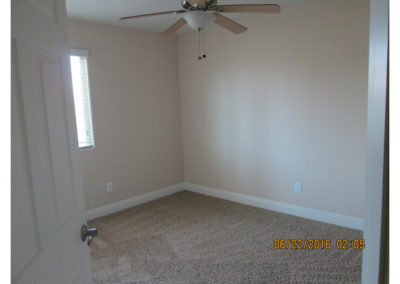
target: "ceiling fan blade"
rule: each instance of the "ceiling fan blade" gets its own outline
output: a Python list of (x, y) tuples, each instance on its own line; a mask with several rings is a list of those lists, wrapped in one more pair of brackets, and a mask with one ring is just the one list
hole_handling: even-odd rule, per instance
[(185, 0), (190, 3), (191, 6), (199, 6), (206, 7), (206, 3), (205, 0)]
[(213, 7), (215, 11), (225, 13), (275, 13), (279, 13), (280, 11), (280, 6), (276, 4), (251, 4), (247, 5), (220, 5)]
[(183, 18), (182, 18), (176, 22), (167, 29), (160, 34), (162, 35), (170, 35), (174, 33), (186, 24), (188, 22)]
[(163, 15), (168, 14), (179, 14), (187, 12), (186, 10), (178, 10), (176, 11), (170, 11), (155, 13), (146, 14), (131, 16), (123, 17), (119, 19), (122, 20), (126, 20), (130, 19), (146, 17), (151, 16)]
[(248, 29), (247, 28), (228, 18), (220, 14), (216, 13), (213, 14), (216, 16), (216, 20), (214, 22), (224, 28), (236, 34), (244, 32)]

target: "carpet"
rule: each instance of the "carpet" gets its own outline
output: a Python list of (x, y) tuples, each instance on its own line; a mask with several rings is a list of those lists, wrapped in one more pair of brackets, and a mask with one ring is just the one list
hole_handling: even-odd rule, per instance
[[(354, 230), (236, 203), (185, 191), (178, 193), (107, 216), (90, 221), (89, 225), (97, 228), (99, 233), (90, 246), (94, 283), (284, 283), (361, 283), (361, 267), (362, 251), (354, 248), (345, 250), (334, 247), (337, 239), (362, 239), (362, 232)], [(309, 239), (332, 240), (332, 249), (274, 249), (275, 239)]]

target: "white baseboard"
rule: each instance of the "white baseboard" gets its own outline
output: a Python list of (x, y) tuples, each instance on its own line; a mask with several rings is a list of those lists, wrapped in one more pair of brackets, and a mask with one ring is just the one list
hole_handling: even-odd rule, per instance
[(163, 188), (147, 193), (113, 203), (97, 208), (87, 211), (86, 214), (87, 220), (91, 220), (117, 212), (137, 205), (141, 204), (170, 195), (174, 193), (182, 191), (184, 187), (182, 183)]
[(281, 202), (269, 200), (252, 196), (203, 186), (190, 183), (184, 183), (183, 186), (186, 190), (231, 201), (279, 212), (305, 218), (350, 228), (359, 230), (363, 230), (364, 224), (364, 220), (361, 218), (353, 217), (325, 211), (303, 207)]
[(350, 228), (359, 230), (363, 230), (364, 226), (364, 219), (315, 209), (313, 209), (299, 206), (281, 202), (269, 200), (248, 195), (236, 193), (224, 190), (207, 187), (190, 183), (182, 183), (156, 190), (151, 192), (123, 200), (87, 211), (86, 216), (88, 220), (95, 219), (104, 216), (141, 204), (170, 195), (181, 191), (186, 190), (218, 198), (253, 206), (279, 212), (305, 218)]

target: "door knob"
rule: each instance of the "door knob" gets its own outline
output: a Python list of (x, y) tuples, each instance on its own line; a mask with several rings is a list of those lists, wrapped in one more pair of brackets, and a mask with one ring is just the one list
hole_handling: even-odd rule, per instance
[(81, 238), (83, 242), (85, 242), (87, 238), (87, 245), (90, 246), (91, 242), (93, 239), (98, 233), (97, 229), (95, 228), (87, 228), (87, 227), (84, 223), (81, 228)]

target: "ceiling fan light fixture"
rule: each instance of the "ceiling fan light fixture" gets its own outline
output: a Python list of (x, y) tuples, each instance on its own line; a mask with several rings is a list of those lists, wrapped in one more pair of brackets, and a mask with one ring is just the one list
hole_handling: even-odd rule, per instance
[(205, 11), (191, 11), (184, 15), (184, 17), (190, 27), (196, 30), (203, 29), (209, 24), (215, 21), (216, 17), (213, 13)]

